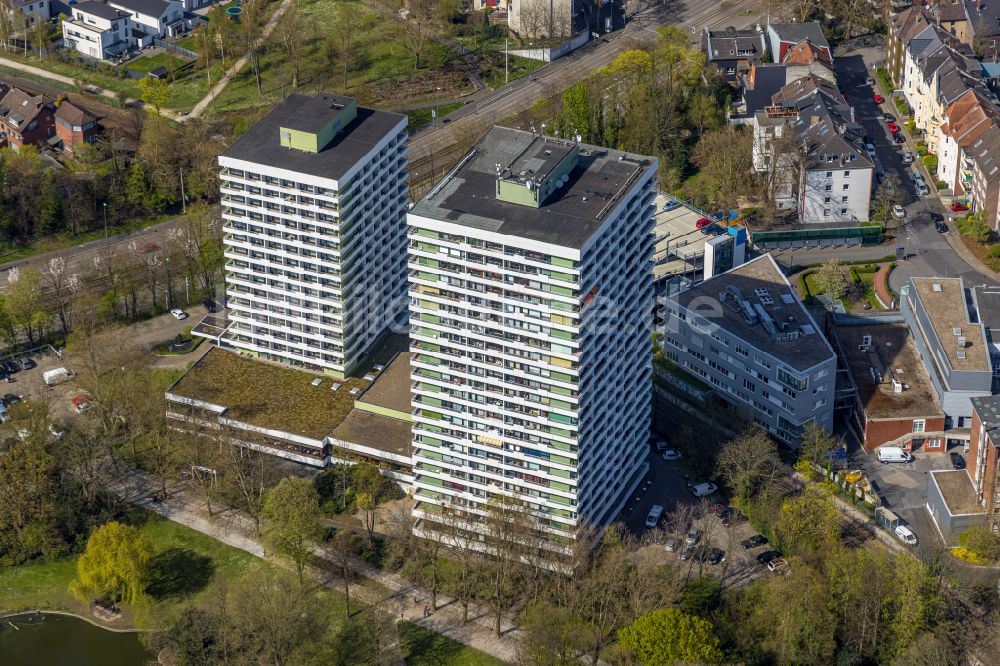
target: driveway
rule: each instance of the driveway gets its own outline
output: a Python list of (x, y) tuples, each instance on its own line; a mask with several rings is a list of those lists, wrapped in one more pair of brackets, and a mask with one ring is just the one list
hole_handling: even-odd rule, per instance
[(880, 464), (874, 455), (858, 451), (851, 455), (851, 468), (863, 470), (877, 486), (886, 507), (898, 515), (915, 533), (921, 545), (930, 547), (943, 545), (926, 508), (928, 476), (931, 470), (953, 470), (949, 456), (945, 453), (914, 453), (914, 462), (906, 464)]
[(139, 349), (148, 350), (157, 344), (170, 341), (179, 334), (183, 333), (186, 329), (195, 325), (207, 314), (206, 308), (201, 304), (184, 309), (189, 315), (185, 320), (179, 320), (167, 313), (133, 325), (129, 327), (132, 341)]

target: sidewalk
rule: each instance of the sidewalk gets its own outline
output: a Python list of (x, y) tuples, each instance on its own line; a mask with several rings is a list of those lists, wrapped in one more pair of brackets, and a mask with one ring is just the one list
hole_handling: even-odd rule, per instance
[[(519, 630), (504, 619), (501, 637), (497, 638), (492, 631), (492, 617), (487, 609), (470, 605), (470, 621), (463, 625), (461, 607), (452, 598), (438, 594), (438, 610), (427, 617), (423, 617), (423, 605), (431, 599), (428, 592), (414, 586), (400, 576), (380, 571), (357, 559), (351, 568), (373, 585), (350, 585), (351, 596), (371, 604), (380, 604), (391, 616), (411, 622), (510, 663), (517, 661)], [(234, 511), (228, 511), (211, 519), (204, 516), (182, 484), (169, 486), (167, 500), (157, 501), (153, 498), (159, 491), (159, 484), (148, 474), (139, 470), (131, 470), (129, 482), (116, 491), (126, 500), (185, 526), (261, 558), (265, 557), (264, 549), (253, 535), (253, 523), (249, 517)], [(336, 591), (343, 590), (343, 581), (327, 572), (314, 570), (313, 575), (326, 586)], [(332, 564), (333, 560), (324, 548), (317, 547), (316, 556)]]
[(888, 281), (890, 273), (891, 272), (888, 264), (880, 264), (874, 276), (874, 287), (877, 298), (883, 307), (888, 310), (894, 300), (892, 294)]
[(989, 268), (970, 251), (961, 238), (959, 233), (954, 227), (954, 221), (947, 233), (941, 234), (956, 253), (972, 268), (978, 272), (986, 276), (996, 275), (996, 272)]

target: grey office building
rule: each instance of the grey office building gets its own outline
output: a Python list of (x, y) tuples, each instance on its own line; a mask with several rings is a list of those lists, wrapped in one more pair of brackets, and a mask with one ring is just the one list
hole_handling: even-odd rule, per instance
[(993, 370), (985, 328), (980, 322), (971, 293), (967, 291), (961, 278), (935, 278), (914, 277), (901, 289), (900, 306), (913, 338), (951, 428), (967, 428), (971, 426), (972, 407), (970, 398), (992, 395)]
[(799, 444), (802, 426), (812, 421), (827, 431), (832, 428), (836, 359), (835, 353), (812, 317), (799, 300), (776, 262), (767, 254), (667, 298), (665, 322), (662, 328), (665, 354), (686, 372), (696, 375), (716, 389), (716, 393), (733, 407), (734, 412), (746, 420), (755, 422), (777, 438), (792, 446)]

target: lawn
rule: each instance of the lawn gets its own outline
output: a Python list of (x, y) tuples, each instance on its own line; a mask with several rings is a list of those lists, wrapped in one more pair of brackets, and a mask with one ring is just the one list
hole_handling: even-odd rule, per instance
[(126, 64), (126, 68), (142, 74), (151, 72), (158, 67), (165, 67), (168, 72), (172, 72), (189, 62), (179, 57), (166, 52), (162, 52), (152, 56), (142, 56)]
[(54, 57), (45, 57), (40, 60), (36, 57), (29, 56), (27, 57), (11, 52), (2, 54), (6, 58), (17, 61), (55, 73), (83, 81), (114, 92), (122, 92), (131, 97), (138, 98), (140, 93), (138, 79), (120, 78), (100, 69), (94, 69), (77, 62), (64, 62)]
[(173, 43), (175, 46), (186, 49), (193, 52), (198, 52), (198, 47), (196, 37), (189, 35)]
[(440, 119), (464, 105), (461, 101), (455, 103), (445, 104), (431, 108), (426, 108), (408, 112), (409, 122), (408, 127), (411, 131), (431, 123), (433, 119), (431, 111), (436, 110), (438, 119)]
[[(848, 279), (848, 292), (840, 299), (848, 311), (855, 309), (863, 309), (863, 304), (868, 303), (872, 311), (879, 311), (884, 309), (877, 299), (874, 289), (874, 277), (876, 266), (869, 267), (845, 267), (844, 270), (849, 270)], [(824, 294), (825, 290), (817, 285), (816, 280), (817, 275), (815, 271), (810, 271), (803, 274), (799, 282), (804, 288), (803, 301)]]
[(402, 621), (397, 624), (403, 661), (409, 666), (502, 666), (505, 662), (446, 637), (406, 621)]
[[(152, 514), (147, 514), (141, 530), (151, 544), (162, 570), (166, 561), (184, 568), (183, 579), (180, 583), (186, 591), (196, 594), (201, 591), (213, 576), (236, 577), (258, 560), (254, 556), (176, 523)], [(33, 608), (70, 610), (76, 612), (84, 610), (80, 602), (69, 593), (68, 588), (75, 575), (75, 558), (65, 558), (54, 561), (19, 567), (0, 568), (0, 609), (12, 611)], [(168, 594), (162, 576), (158, 582), (163, 587), (154, 591), (162, 593), (158, 611), (167, 611), (181, 596)]]

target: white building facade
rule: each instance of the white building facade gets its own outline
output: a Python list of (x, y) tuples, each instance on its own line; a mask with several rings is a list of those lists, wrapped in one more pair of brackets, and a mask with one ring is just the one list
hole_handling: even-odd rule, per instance
[(651, 266), (656, 160), (495, 126), (484, 136), (457, 168), (408, 214), (414, 438), (413, 447), (416, 531), (427, 529), (445, 507), (474, 533), (490, 499), (502, 494), (516, 497), (534, 512), (549, 537), (540, 547), (567, 544), (580, 524), (602, 525), (612, 521), (645, 471), (650, 403)]
[(102, 3), (90, 1), (74, 5), (72, 9), (72, 18), (62, 21), (63, 40), (66, 47), (92, 58), (100, 60), (107, 60), (119, 55), (128, 49), (129, 20), (127, 14)]
[(350, 98), (322, 93), (314, 97), (292, 94), (219, 157), (225, 238), (226, 286), (230, 311), (226, 342), (251, 355), (341, 377), (351, 372), (405, 308), (407, 175), (406, 116), (361, 108)]

